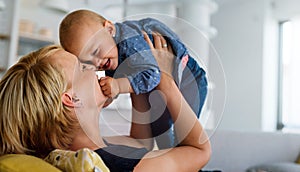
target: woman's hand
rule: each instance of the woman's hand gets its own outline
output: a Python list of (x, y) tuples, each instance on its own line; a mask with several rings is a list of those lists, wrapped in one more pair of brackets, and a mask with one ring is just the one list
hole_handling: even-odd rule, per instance
[(172, 77), (173, 68), (174, 64), (174, 55), (172, 49), (172, 47), (168, 45), (166, 41), (162, 35), (158, 33), (153, 33), (154, 45), (153, 44), (147, 34), (148, 33), (143, 32), (144, 38), (149, 45), (154, 56), (157, 62), (162, 73), (165, 73), (171, 77)]

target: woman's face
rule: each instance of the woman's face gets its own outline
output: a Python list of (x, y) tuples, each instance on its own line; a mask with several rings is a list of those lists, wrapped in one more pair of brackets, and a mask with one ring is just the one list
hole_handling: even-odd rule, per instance
[(103, 94), (100, 87), (95, 71), (87, 69), (78, 61), (76, 56), (63, 50), (59, 50), (53, 57), (56, 63), (57, 63), (61, 66), (68, 83), (69, 88), (68, 91), (72, 97), (74, 104), (80, 108), (82, 105), (86, 110), (87, 108), (98, 110), (99, 112), (107, 98)]

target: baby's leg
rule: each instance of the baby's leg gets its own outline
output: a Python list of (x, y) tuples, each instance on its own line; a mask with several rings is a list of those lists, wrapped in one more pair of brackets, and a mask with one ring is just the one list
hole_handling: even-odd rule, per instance
[(164, 112), (162, 116), (156, 121), (151, 124), (152, 133), (156, 135), (155, 138), (156, 143), (159, 149), (165, 149), (175, 147), (177, 144), (174, 131), (172, 125), (173, 127), (173, 123), (172, 120), (170, 120), (169, 112), (166, 108), (166, 112)]
[(164, 149), (173, 147), (176, 145), (174, 133), (172, 126), (173, 124), (170, 114), (161, 95), (157, 92), (152, 92), (151, 95), (153, 101), (149, 100), (151, 101), (151, 121), (153, 121), (151, 124), (151, 128), (152, 134), (156, 141), (156, 143), (159, 149)]
[[(178, 84), (182, 93), (184, 97), (191, 107), (199, 119), (200, 114), (206, 98), (207, 94), (207, 82), (206, 75), (205, 71), (201, 68), (195, 60), (191, 58), (189, 58), (187, 63), (183, 71), (182, 76), (179, 83)], [(156, 142), (160, 149), (168, 148), (176, 146), (178, 143), (176, 136), (173, 129), (173, 122), (171, 118), (170, 114), (167, 108), (162, 111), (161, 109), (165, 108), (163, 100), (159, 95), (152, 95), (156, 97), (154, 102), (153, 100), (151, 116), (153, 122), (151, 124), (151, 128), (153, 136), (155, 136)]]
[[(207, 81), (205, 72), (198, 64), (193, 58), (189, 58), (187, 63), (184, 69), (182, 74), (182, 78), (178, 79), (182, 82), (178, 83), (178, 84), (183, 95), (186, 100), (193, 110), (199, 119), (202, 108), (206, 99), (207, 93)], [(152, 120), (156, 120), (151, 124), (152, 135), (156, 136), (156, 140), (157, 144), (160, 149), (168, 148), (176, 146), (178, 143), (176, 136), (173, 129), (173, 122), (167, 108), (162, 112), (161, 110), (154, 110), (156, 109), (160, 109), (164, 107), (159, 107), (164, 104), (163, 99), (156, 95), (155, 102), (156, 104), (151, 106), (153, 110), (151, 113)]]
[(184, 70), (183, 70), (181, 82), (179, 84), (180, 91), (181, 91), (184, 97), (193, 110), (197, 116), (199, 118), (201, 111), (206, 99), (207, 93), (207, 82), (206, 73), (198, 64), (193, 58), (189, 57), (187, 64)]

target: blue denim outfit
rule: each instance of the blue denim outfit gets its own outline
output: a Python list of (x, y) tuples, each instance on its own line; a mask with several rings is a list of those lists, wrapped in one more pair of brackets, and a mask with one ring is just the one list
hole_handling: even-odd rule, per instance
[[(146, 19), (139, 20), (125, 21), (121, 23), (115, 23), (116, 30), (116, 34), (114, 38), (117, 45), (119, 56), (119, 67), (114, 71), (106, 71), (106, 75), (117, 78), (124, 77), (128, 78), (133, 89), (136, 94), (147, 93), (151, 92), (160, 82), (160, 73), (158, 65), (154, 57), (151, 52), (150, 48), (143, 36), (142, 31), (146, 32), (153, 43), (152, 32), (158, 32), (166, 39), (168, 46), (172, 47), (175, 56), (173, 76), (182, 94), (197, 116), (199, 118), (201, 110), (206, 98), (207, 92), (207, 86), (206, 73), (191, 56), (189, 56), (187, 49), (185, 46), (174, 32), (164, 24), (157, 20), (152, 18), (144, 18)], [(161, 97), (157, 97), (157, 107), (152, 105), (151, 119), (157, 119), (151, 125), (153, 136), (157, 136), (156, 139), (159, 148), (167, 148), (176, 146), (177, 143), (174, 132), (172, 129), (173, 122), (167, 108), (163, 114), (160, 113), (156, 110), (158, 106), (164, 103)], [(179, 71), (179, 66), (182, 64), (181, 61), (183, 57), (188, 57), (188, 60), (184, 69)]]

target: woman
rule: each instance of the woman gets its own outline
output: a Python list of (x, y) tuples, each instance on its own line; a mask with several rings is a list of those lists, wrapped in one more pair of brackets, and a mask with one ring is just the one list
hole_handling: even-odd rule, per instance
[[(100, 88), (94, 71), (86, 70), (75, 56), (65, 51), (58, 46), (48, 46), (21, 58), (18, 62), (7, 71), (0, 82), (0, 123), (1, 143), (0, 155), (11, 153), (31, 154), (40, 157), (46, 157), (53, 149), (77, 150), (83, 148), (88, 148), (96, 151), (101, 157), (111, 171), (121, 171), (131, 170), (139, 172), (152, 171), (198, 171), (208, 162), (210, 155), (210, 145), (204, 130), (191, 109), (183, 98), (173, 79), (167, 74), (169, 70), (162, 72), (161, 82), (156, 89), (164, 95), (167, 106), (175, 123), (175, 128), (178, 139), (181, 140), (179, 146), (171, 149), (152, 151), (148, 152), (140, 141), (129, 137), (118, 137), (118, 139), (103, 139), (100, 135), (98, 128), (98, 117), (102, 107), (107, 99), (103, 94)], [(155, 56), (168, 56), (167, 48), (162, 48), (163, 37), (159, 35), (154, 35), (156, 49), (161, 51), (155, 51), (153, 45), (146, 36), (146, 39), (151, 47)], [(137, 105), (135, 115), (147, 115), (148, 105), (143, 103), (147, 97), (143, 95), (133, 97), (135, 101), (141, 102)], [(150, 136), (149, 125), (145, 124), (132, 125), (137, 137)], [(120, 153), (129, 157), (119, 157)], [(139, 127), (141, 132), (137, 133)]]

